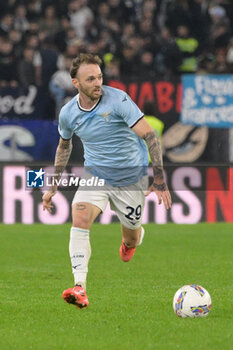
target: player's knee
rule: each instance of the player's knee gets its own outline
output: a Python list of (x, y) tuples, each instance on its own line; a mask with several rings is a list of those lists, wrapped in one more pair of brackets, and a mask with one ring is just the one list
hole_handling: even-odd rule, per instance
[(75, 227), (86, 229), (89, 229), (91, 225), (90, 218), (88, 214), (86, 213), (84, 213), (80, 214), (79, 212), (79, 215), (77, 215), (74, 217), (73, 218), (72, 226)]

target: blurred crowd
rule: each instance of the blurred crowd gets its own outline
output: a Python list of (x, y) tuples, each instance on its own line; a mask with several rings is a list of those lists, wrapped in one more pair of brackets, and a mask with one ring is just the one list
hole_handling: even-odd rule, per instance
[(103, 69), (105, 78), (119, 80), (125, 78), (133, 80), (140, 78), (149, 80), (157, 77), (166, 78), (186, 72), (191, 73), (197, 72), (204, 73), (233, 73), (233, 1), (228, 0), (76, 0), (5, 0), (0, 3), (0, 87), (28, 86), (32, 84), (48, 89), (58, 104), (65, 94), (73, 89), (69, 75), (70, 60), (80, 52), (88, 52), (98, 54), (103, 58)]

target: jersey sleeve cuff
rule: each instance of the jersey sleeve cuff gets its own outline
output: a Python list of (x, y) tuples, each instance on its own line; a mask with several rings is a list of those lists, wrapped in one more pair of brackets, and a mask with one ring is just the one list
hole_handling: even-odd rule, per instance
[(144, 117), (144, 113), (143, 115), (139, 117), (136, 121), (137, 122), (135, 122), (131, 125), (128, 127), (132, 128)]
[(72, 137), (68, 138), (65, 138), (60, 135), (60, 136), (64, 141), (68, 141), (73, 138)]

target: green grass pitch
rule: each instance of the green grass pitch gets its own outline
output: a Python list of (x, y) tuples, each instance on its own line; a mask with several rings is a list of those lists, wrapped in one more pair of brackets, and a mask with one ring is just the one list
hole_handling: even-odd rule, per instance
[[(121, 237), (119, 224), (104, 225), (96, 224), (92, 227), (91, 233), (92, 255), (89, 266), (88, 283), (87, 292), (90, 304), (87, 309), (80, 310), (74, 306), (65, 303), (62, 298), (63, 290), (74, 285), (68, 252), (69, 231), (70, 225), (51, 226), (38, 224), (28, 226), (18, 225), (0, 225), (0, 350), (61, 350), (65, 349), (94, 350), (166, 350), (180, 349), (185, 350), (232, 350), (233, 322), (233, 224), (161, 225), (149, 224), (144, 226), (146, 231), (143, 245), (138, 248), (133, 259), (126, 264), (121, 261), (119, 255)], [(206, 319), (180, 319), (173, 313), (172, 302), (174, 294), (180, 286), (191, 283), (200, 284), (208, 290), (212, 298), (212, 310)]]

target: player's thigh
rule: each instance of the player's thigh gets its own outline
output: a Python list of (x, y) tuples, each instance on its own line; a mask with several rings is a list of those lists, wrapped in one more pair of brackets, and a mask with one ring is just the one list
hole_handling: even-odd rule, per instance
[[(116, 213), (120, 221), (124, 228), (134, 231), (141, 227), (142, 218), (145, 202), (145, 190), (144, 186), (140, 186), (137, 190), (133, 190), (130, 186), (124, 188), (124, 190), (117, 191), (113, 191), (110, 196), (110, 201), (111, 207)], [(146, 181), (146, 179), (140, 182)]]
[(99, 191), (81, 190), (83, 191), (78, 190), (75, 194), (72, 204), (72, 216), (73, 226), (82, 228), (89, 229), (96, 218), (100, 213), (104, 211), (107, 205), (108, 201), (108, 196), (106, 191)]
[(85, 229), (89, 229), (96, 218), (101, 212), (100, 208), (90, 203), (84, 202), (79, 202), (72, 205), (72, 223), (73, 227), (77, 227)]

